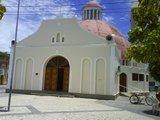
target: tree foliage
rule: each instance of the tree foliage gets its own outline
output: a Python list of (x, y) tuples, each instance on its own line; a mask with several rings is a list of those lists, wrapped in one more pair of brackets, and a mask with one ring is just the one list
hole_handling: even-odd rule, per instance
[(153, 63), (155, 62), (153, 62), (149, 63), (148, 71), (149, 69), (151, 76), (153, 76), (155, 80), (156, 80), (160, 81), (160, 61), (159, 63), (157, 62)]
[[(132, 9), (133, 25), (134, 25), (130, 32), (128, 33), (129, 35), (129, 42), (131, 42), (131, 46), (128, 49), (127, 57), (130, 59), (134, 58), (137, 62), (149, 63), (149, 71), (153, 74), (154, 73), (154, 75), (157, 74), (156, 79), (158, 78), (160, 80), (160, 70), (158, 71), (153, 71), (159, 69), (155, 67), (159, 67), (160, 69), (160, 66), (158, 66), (158, 63), (160, 63), (160, 0), (138, 0), (139, 2), (138, 6)], [(158, 72), (156, 73), (153, 72)]]
[(0, 52), (0, 58), (4, 58), (9, 59), (9, 54), (6, 52)]
[(0, 2), (0, 20), (1, 20), (3, 16), (6, 11), (6, 9)]

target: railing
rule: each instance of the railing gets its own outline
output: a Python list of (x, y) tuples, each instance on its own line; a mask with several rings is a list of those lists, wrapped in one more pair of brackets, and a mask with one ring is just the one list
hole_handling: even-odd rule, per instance
[(119, 85), (122, 89), (123, 92), (130, 90), (131, 89), (127, 87), (122, 85)]
[(136, 92), (145, 92), (143, 90), (136, 87), (134, 87), (130, 85), (127, 86), (131, 88)]
[(125, 93), (126, 91), (133, 92), (146, 92), (138, 88), (128, 85), (128, 87), (121, 85), (120, 86)]

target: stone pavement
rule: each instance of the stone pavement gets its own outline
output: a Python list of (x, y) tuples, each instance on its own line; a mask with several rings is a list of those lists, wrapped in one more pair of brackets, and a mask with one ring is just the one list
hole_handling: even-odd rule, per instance
[[(12, 97), (11, 106), (11, 110), (8, 112), (0, 112), (0, 120), (159, 120), (160, 118), (159, 116), (148, 114), (151, 109), (151, 107), (144, 104), (140, 105), (134, 105), (130, 104), (127, 97), (121, 97), (121, 96), (116, 100), (115, 101), (111, 100), (100, 100), (94, 99), (72, 98), (63, 97), (45, 96), (31, 95), (17, 94), (13, 94)], [(8, 94), (4, 93), (1, 89), (0, 94), (0, 107), (7, 106), (8, 100)]]

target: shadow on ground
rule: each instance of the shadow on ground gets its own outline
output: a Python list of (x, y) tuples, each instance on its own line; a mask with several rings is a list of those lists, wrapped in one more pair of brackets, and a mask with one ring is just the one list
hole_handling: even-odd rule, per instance
[(97, 102), (100, 104), (106, 105), (108, 106), (117, 108), (123, 110), (131, 112), (145, 116), (149, 117), (156, 120), (160, 120), (160, 116), (156, 115), (152, 113), (152, 106), (150, 106), (146, 105), (143, 101), (141, 104), (132, 104), (129, 102), (129, 98), (128, 97), (120, 96), (115, 100), (98, 100)]

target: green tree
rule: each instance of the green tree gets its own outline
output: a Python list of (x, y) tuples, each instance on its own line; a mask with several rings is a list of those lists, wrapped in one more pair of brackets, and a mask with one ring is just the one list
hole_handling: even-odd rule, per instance
[(1, 0), (0, 2), (0, 20), (1, 20), (3, 16), (6, 11), (6, 8), (1, 4)]
[(157, 80), (160, 81), (159, 77), (160, 79), (160, 62), (153, 62), (149, 63), (148, 71), (149, 70), (151, 75)]
[(0, 58), (4, 58), (9, 59), (9, 54), (6, 52), (0, 52)]
[(129, 42), (131, 42), (131, 46), (128, 49), (127, 56), (129, 59), (133, 58), (138, 62), (148, 63), (149, 65), (149, 71), (155, 79), (160, 80), (160, 37), (160, 0), (138, 0), (139, 2), (138, 6), (132, 9), (133, 25), (134, 25), (130, 32), (128, 33), (129, 35)]

